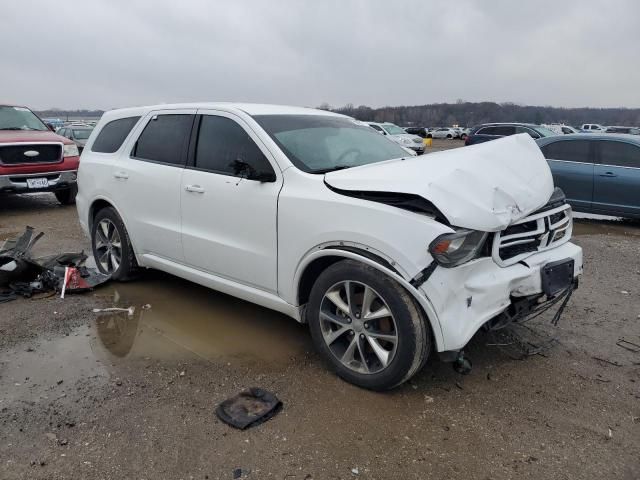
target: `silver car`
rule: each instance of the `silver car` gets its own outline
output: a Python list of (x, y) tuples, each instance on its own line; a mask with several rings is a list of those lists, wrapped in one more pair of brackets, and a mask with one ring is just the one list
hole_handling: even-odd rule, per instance
[(365, 122), (379, 133), (386, 136), (403, 147), (407, 148), (414, 151), (419, 155), (423, 154), (425, 150), (425, 146), (422, 138), (417, 135), (409, 134), (400, 127), (392, 123), (384, 122), (385, 123), (371, 122)]

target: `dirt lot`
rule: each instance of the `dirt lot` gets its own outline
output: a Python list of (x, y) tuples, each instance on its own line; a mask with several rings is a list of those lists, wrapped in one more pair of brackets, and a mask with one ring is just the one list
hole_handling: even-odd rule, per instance
[[(468, 351), (475, 367), (469, 376), (461, 376), (435, 358), (408, 384), (389, 393), (371, 393), (346, 384), (328, 372), (312, 349), (306, 328), (278, 314), (159, 273), (149, 273), (135, 283), (111, 285), (84, 295), (34, 300), (21, 299), (0, 306), (0, 479), (230, 479), (238, 477), (256, 479), (414, 479), (437, 478), (504, 479), (518, 478), (589, 479), (640, 479), (640, 354), (615, 345), (620, 337), (640, 345), (640, 223), (578, 221), (575, 241), (585, 249), (585, 275), (557, 329), (560, 344), (543, 355), (512, 361), (483, 334), (475, 336)], [(30, 224), (46, 233), (36, 250), (43, 254), (88, 248), (72, 207), (59, 207), (52, 195), (0, 199), (0, 239), (8, 238)], [(213, 408), (222, 400), (251, 385), (273, 390), (284, 402), (284, 410), (268, 423), (244, 432), (231, 429), (216, 419)], [(135, 316), (99, 316), (90, 312), (94, 306), (136, 305)]]

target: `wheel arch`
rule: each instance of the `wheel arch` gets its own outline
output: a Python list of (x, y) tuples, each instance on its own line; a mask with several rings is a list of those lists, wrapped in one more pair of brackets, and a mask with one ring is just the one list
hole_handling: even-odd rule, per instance
[[(443, 351), (444, 345), (442, 330), (436, 313), (428, 298), (417, 289), (399, 272), (399, 267), (382, 256), (361, 247), (335, 245), (329, 247), (318, 249), (306, 256), (299, 265), (294, 278), (294, 283), (296, 290), (297, 305), (305, 305), (308, 301), (310, 293), (316, 278), (325, 269), (341, 260), (349, 259), (358, 261), (374, 268), (398, 282), (413, 298), (418, 306), (422, 311), (428, 321), (437, 351)], [(301, 320), (306, 323), (303, 312)]]
[(128, 237), (132, 247), (137, 262), (139, 266), (142, 266), (141, 259), (139, 256), (135, 247), (136, 244), (134, 239), (132, 238), (130, 229), (127, 226), (125, 218), (120, 210), (110, 199), (103, 197), (98, 197), (93, 200), (89, 207), (87, 215), (89, 235), (91, 235), (94, 220), (99, 211), (105, 208), (113, 208), (121, 219), (126, 229)]

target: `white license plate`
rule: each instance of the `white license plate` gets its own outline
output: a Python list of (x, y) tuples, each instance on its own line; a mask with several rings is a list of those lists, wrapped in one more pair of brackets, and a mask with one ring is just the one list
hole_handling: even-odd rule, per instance
[(49, 186), (48, 181), (46, 178), (28, 178), (27, 181), (26, 179), (28, 188), (33, 189), (45, 188)]

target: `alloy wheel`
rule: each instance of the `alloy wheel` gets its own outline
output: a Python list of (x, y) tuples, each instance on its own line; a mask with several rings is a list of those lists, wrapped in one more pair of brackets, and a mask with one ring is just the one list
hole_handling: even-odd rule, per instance
[(99, 264), (104, 272), (111, 274), (118, 270), (122, 260), (122, 244), (120, 235), (114, 223), (109, 218), (103, 218), (97, 226), (94, 240), (95, 244), (96, 260)]
[(383, 370), (393, 361), (398, 343), (398, 332), (395, 320), (385, 300), (372, 288), (364, 283), (353, 281), (342, 281), (329, 288), (322, 299), (320, 311), (320, 327), (325, 343), (333, 355), (346, 367), (356, 372), (364, 374), (374, 374)]

